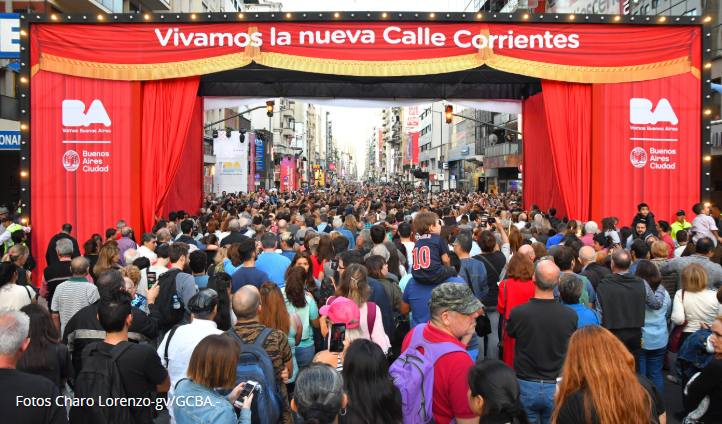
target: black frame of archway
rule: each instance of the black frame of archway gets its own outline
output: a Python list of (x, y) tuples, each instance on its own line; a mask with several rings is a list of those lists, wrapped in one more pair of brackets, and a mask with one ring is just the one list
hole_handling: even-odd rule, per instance
[(21, 222), (28, 223), (31, 215), (30, 169), (31, 115), (30, 95), (31, 91), (30, 60), (30, 27), (34, 24), (86, 24), (107, 25), (117, 23), (152, 24), (160, 22), (175, 23), (286, 22), (369, 22), (373, 21), (474, 23), (481, 22), (525, 24), (530, 23), (586, 24), (676, 26), (700, 26), (702, 31), (702, 62), (700, 83), (701, 101), (700, 127), (701, 131), (700, 145), (702, 158), (700, 200), (707, 203), (711, 198), (711, 118), (713, 109), (711, 84), (711, 37), (713, 18), (701, 16), (657, 16), (533, 13), (518, 11), (513, 13), (489, 12), (385, 12), (381, 11), (365, 12), (352, 11), (324, 12), (267, 12), (173, 13), (93, 14), (89, 13), (61, 14), (37, 14), (25, 13), (20, 16), (21, 37), (20, 44), (20, 74), (16, 84), (21, 132)]

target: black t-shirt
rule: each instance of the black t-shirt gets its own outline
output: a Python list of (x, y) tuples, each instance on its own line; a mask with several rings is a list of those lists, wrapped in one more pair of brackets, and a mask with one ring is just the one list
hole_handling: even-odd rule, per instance
[(489, 290), (486, 296), (481, 302), (486, 306), (496, 306), (498, 302), (498, 284), (500, 277), (500, 275), (506, 264), (506, 257), (501, 251), (495, 251), (497, 252), (484, 253), (474, 256), (474, 259), (476, 259), (483, 263), (485, 267), (487, 278), (487, 283)]
[(220, 247), (222, 247), (235, 243), (239, 243), (249, 238), (239, 232), (234, 232), (233, 230), (230, 234), (223, 238), (220, 243)]
[(684, 405), (687, 410), (693, 410), (697, 408), (704, 397), (709, 397), (709, 406), (706, 413), (703, 416), (704, 423), (717, 423), (722, 422), (722, 359), (713, 359), (689, 385), (687, 391), (687, 396), (684, 397)]
[[(558, 418), (556, 424), (571, 424), (586, 423), (584, 408), (584, 399), (585, 389), (571, 394), (560, 408)], [(639, 381), (649, 394), (652, 400), (652, 415), (649, 422), (655, 424), (659, 422), (658, 417), (666, 412), (664, 402), (660, 394), (654, 385), (647, 378), (637, 375)], [(590, 413), (591, 417), (591, 424), (599, 424), (599, 419), (594, 406), (592, 404)]]
[[(117, 360), (126, 396), (130, 398), (151, 398), (151, 393), (155, 391), (155, 387), (163, 382), (168, 375), (156, 352), (150, 345), (127, 342), (122, 343), (131, 343), (131, 347), (126, 350)], [(152, 411), (154, 407), (135, 407), (131, 408), (137, 423), (152, 423)], [(99, 349), (110, 353), (114, 346), (104, 342), (99, 342)], [(85, 357), (90, 346), (90, 344), (85, 350), (83, 354)]]
[(2, 414), (2, 422), (17, 424), (60, 424), (67, 423), (66, 411), (63, 398), (59, 398), (61, 395), (57, 386), (47, 378), (12, 369), (0, 368), (0, 410)]
[(515, 307), (511, 312), (506, 325), (508, 335), (516, 339), (514, 362), (514, 368), (519, 378), (525, 380), (555, 380), (559, 375), (566, 355), (569, 339), (577, 327), (578, 316), (574, 310), (551, 299), (542, 299), (532, 298), (528, 303)]
[(47, 294), (46, 299), (50, 305), (51, 304), (54, 292), (57, 286), (68, 279), (72, 277), (72, 273), (70, 269), (70, 261), (61, 261), (63, 262), (58, 262), (47, 267), (44, 271), (44, 278), (47, 285)]

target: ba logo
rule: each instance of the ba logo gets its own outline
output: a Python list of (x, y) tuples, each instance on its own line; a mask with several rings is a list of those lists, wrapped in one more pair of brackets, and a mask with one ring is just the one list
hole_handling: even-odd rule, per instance
[(655, 109), (653, 103), (649, 99), (643, 98), (630, 98), (630, 124), (656, 124), (660, 122), (668, 122), (674, 125), (678, 125), (678, 119), (669, 101), (665, 98), (660, 99)]
[(73, 171), (77, 170), (80, 164), (80, 158), (77, 152), (73, 150), (69, 150), (64, 153), (62, 158), (62, 162), (64, 167), (67, 171), (73, 172)]
[(91, 103), (86, 112), (86, 108), (84, 102), (77, 100), (64, 100), (62, 103), (62, 122), (64, 127), (77, 127), (82, 126), (86, 127), (92, 124), (102, 124), (107, 127), (111, 127), (111, 120), (102, 102), (96, 99)]
[(630, 153), (630, 161), (632, 165), (636, 168), (642, 168), (646, 165), (648, 158), (646, 151), (640, 147), (635, 147)]

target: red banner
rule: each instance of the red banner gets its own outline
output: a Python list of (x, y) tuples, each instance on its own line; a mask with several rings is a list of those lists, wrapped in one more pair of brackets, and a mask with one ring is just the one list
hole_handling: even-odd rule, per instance
[(645, 201), (659, 219), (670, 220), (674, 212), (679, 209), (689, 210), (694, 203), (699, 201), (700, 173), (700, 99), (699, 80), (688, 74), (647, 81), (631, 83), (595, 85), (593, 89), (594, 124), (592, 154), (592, 209), (595, 220), (605, 216), (618, 216), (622, 225), (630, 225), (638, 203)]
[(81, 245), (94, 233), (116, 225), (119, 219), (127, 220), (132, 228), (140, 229), (140, 201), (137, 188), (140, 184), (140, 126), (140, 84), (135, 82), (94, 80), (41, 72), (33, 77), (32, 103), (31, 188), (32, 214), (31, 218), (33, 254), (40, 270), (45, 268), (45, 250), (51, 237), (58, 232), (64, 223), (72, 223), (75, 235)]
[(160, 23), (96, 25), (33, 25), (31, 29), (31, 64), (34, 69), (102, 79), (149, 80), (194, 76), (238, 68), (253, 62), (271, 67), (329, 74), (361, 76), (394, 76), (432, 74), (465, 70), (487, 65), (495, 69), (545, 79), (587, 83), (635, 81), (692, 72), (699, 76), (701, 29), (693, 26), (641, 26), (543, 23), (511, 24), (477, 22), (459, 23), (422, 22), (342, 22), (285, 23), (253, 22), (180, 24)]
[(281, 169), (280, 173), (281, 183), (281, 192), (287, 192), (295, 190), (298, 188), (297, 170), (297, 166), (296, 161), (294, 158), (285, 157), (281, 162)]

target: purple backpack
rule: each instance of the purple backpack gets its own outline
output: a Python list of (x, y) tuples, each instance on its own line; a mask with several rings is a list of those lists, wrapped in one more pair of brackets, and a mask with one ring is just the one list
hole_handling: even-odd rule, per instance
[[(389, 370), (395, 385), (401, 393), (402, 401), (403, 424), (425, 424), (433, 421), (432, 406), (434, 379), (434, 366), (437, 360), (448, 353), (457, 352), (466, 352), (463, 348), (451, 342), (431, 343), (424, 339), (423, 334), (426, 324), (421, 324), (414, 328), (408, 348), (394, 361)], [(418, 350), (423, 347), (423, 354)]]

